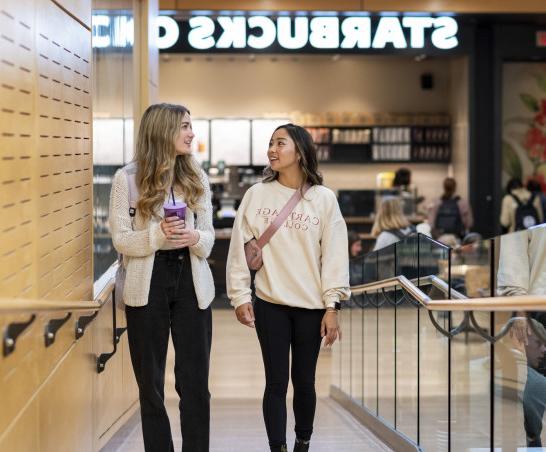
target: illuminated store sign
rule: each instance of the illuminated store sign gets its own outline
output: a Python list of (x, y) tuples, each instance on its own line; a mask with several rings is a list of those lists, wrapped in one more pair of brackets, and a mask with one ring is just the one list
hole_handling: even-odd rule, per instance
[[(188, 21), (178, 22), (168, 16), (159, 16), (157, 21), (158, 31), (157, 46), (166, 51), (266, 50), (296, 51), (306, 49), (328, 50), (389, 49), (421, 49), (427, 46), (442, 50), (454, 49), (459, 45), (457, 20), (449, 16), (351, 16), (282, 16), (274, 18), (262, 15), (248, 16), (193, 16)], [(93, 16), (93, 47), (124, 47), (132, 44), (132, 19), (102, 15)]]

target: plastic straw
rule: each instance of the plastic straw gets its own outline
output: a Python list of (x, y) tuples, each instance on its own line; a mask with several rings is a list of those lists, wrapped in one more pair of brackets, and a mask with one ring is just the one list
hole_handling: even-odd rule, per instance
[(177, 205), (176, 204), (175, 198), (174, 195), (173, 187), (171, 185), (171, 191), (173, 206)]

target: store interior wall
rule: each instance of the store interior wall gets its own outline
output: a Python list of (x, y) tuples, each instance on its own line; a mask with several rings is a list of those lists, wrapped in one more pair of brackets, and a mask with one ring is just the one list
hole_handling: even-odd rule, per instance
[[(455, 114), (457, 133), (462, 135), (464, 128), (458, 126), (467, 123), (467, 113), (459, 98), (463, 88), (463, 80), (453, 84), (452, 80), (462, 69), (451, 59), (427, 58), (419, 62), (411, 57), (307, 55), (288, 56), (272, 55), (195, 55), (165, 54), (160, 57), (159, 95), (160, 101), (182, 103), (188, 106), (194, 118), (286, 116), (295, 111), (304, 113), (339, 112), (390, 113), (422, 112)], [(397, 169), (400, 164), (321, 164), (326, 184), (335, 190), (375, 187), (377, 172)], [(413, 171), (413, 183), (428, 200), (438, 195), (444, 178), (453, 171), (448, 164), (404, 164)], [(467, 154), (466, 140), (458, 139), (453, 142), (453, 160), (457, 175), (465, 181), (463, 158), (458, 154)], [(425, 73), (433, 73), (434, 87), (430, 90), (422, 90), (419, 77)], [(463, 195), (466, 185), (463, 181), (461, 189)], [(452, 107), (457, 101), (457, 109)]]
[(453, 152), (450, 173), (449, 175), (455, 178), (457, 182), (457, 192), (463, 199), (469, 199), (468, 192), (468, 169), (469, 161), (468, 157), (469, 149), (469, 75), (468, 61), (468, 57), (459, 57), (450, 62), (451, 77), (450, 94), (450, 110), (452, 134), (452, 142)]

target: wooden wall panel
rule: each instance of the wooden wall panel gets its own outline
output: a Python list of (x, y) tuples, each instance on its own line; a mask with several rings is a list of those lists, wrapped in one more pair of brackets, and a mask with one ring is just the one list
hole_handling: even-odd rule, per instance
[[(90, 93), (91, 59), (90, 32), (75, 20), (67, 20), (66, 14), (49, 0), (40, 0), (40, 8), (46, 9), (48, 13), (37, 15), (37, 72), (38, 78), (37, 131), (37, 168), (40, 202), (37, 207), (39, 239), (37, 246), (37, 294), (40, 298), (65, 299), (77, 299), (71, 285), (78, 284), (75, 274), (87, 281), (90, 289), (92, 282), (91, 266), (92, 254), (92, 216), (91, 97)], [(71, 253), (82, 256), (87, 255), (87, 259), (66, 259)], [(84, 274), (83, 269), (87, 269), (89, 274)], [(87, 299), (92, 295), (89, 289)]]
[[(0, 293), (4, 296), (75, 300), (90, 300), (93, 294), (92, 242), (91, 51), (91, 30), (82, 24), (91, 13), (90, 1), (0, 0)], [(96, 355), (113, 350), (111, 300), (79, 341), (74, 341), (75, 313), (58, 332), (53, 346), (45, 348), (43, 331), (51, 319), (64, 317), (64, 313), (42, 313), (18, 339), (15, 352), (0, 360), (0, 450), (20, 451), (97, 450), (98, 438), (138, 399), (125, 339), (102, 375), (96, 374)], [(0, 315), (0, 333), (9, 323), (26, 321), (29, 315)]]
[[(16, 3), (2, 0), (0, 6), (0, 119), (0, 290), (4, 296), (78, 299), (91, 297), (92, 275), (92, 162), (91, 139), (91, 96), (90, 92), (91, 58), (90, 31), (49, 0), (22, 0)], [(77, 259), (67, 259), (69, 252), (81, 257)], [(83, 280), (88, 290), (81, 289)], [(72, 284), (79, 288), (74, 292)]]
[[(79, 300), (92, 298), (92, 174), (90, 78), (91, 74), (91, 32), (51, 0), (0, 0), (0, 293), (4, 296)], [(58, 380), (77, 381), (92, 380), (95, 371), (88, 366), (93, 360), (89, 349), (70, 358), (75, 361), (87, 359), (88, 367), (80, 372), (73, 367), (59, 374), (57, 366), (74, 344), (74, 317), (58, 331), (55, 343), (46, 349), (44, 343), (44, 329), (50, 319), (63, 317), (63, 313), (47, 315), (42, 313), (18, 340), (15, 353), (0, 361), (0, 450), (54, 450), (54, 440), (49, 447), (43, 430), (39, 435), (39, 423), (46, 420), (47, 431), (53, 431), (47, 420), (63, 423), (40, 408), (37, 398), (62, 400), (63, 383)], [(9, 322), (26, 320), (28, 315), (1, 317), (1, 332)], [(91, 409), (91, 401), (79, 400), (86, 408), (75, 422), (79, 423)], [(91, 437), (91, 417), (85, 421)], [(64, 450), (82, 450), (76, 447)]]
[(34, 264), (33, 243), (32, 237), (35, 225), (32, 197), (32, 157), (34, 134), (34, 65), (35, 57), (34, 34), (34, 0), (23, 0), (16, 4), (4, 0), (0, 2), (0, 53), (1, 57), (0, 66), (0, 290), (4, 296), (27, 296), (32, 293)]

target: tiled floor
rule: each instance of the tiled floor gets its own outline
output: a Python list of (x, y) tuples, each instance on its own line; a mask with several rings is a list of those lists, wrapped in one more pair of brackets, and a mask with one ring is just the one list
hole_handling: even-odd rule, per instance
[[(221, 399), (212, 401), (211, 452), (264, 452), (268, 450), (265, 432), (261, 415), (261, 401), (250, 399)], [(311, 450), (315, 452), (325, 452), (329, 451), (344, 452), (389, 451), (381, 442), (336, 403), (328, 398), (321, 398), (318, 402), (314, 436)], [(144, 452), (139, 414), (136, 413), (119, 433), (103, 448), (101, 452)], [(175, 449), (180, 451), (181, 445), (180, 427), (177, 423), (177, 402), (171, 399), (168, 403), (168, 409), (171, 420)], [(292, 430), (294, 423), (290, 413), (288, 424), (288, 443), (293, 445), (294, 435)]]
[[(212, 396), (211, 427), (211, 451), (224, 452), (263, 452), (268, 450), (266, 435), (261, 412), (261, 399), (264, 385), (263, 368), (259, 346), (254, 330), (238, 324), (231, 310), (215, 310), (213, 314), (214, 324), (213, 346), (211, 358), (210, 388)], [(336, 451), (341, 452), (389, 451), (376, 437), (336, 403), (328, 397), (331, 375), (331, 349), (322, 349), (317, 370), (317, 388), (318, 402), (311, 451), (316, 452)], [(101, 451), (106, 452), (135, 452), (144, 451), (139, 413), (136, 413)], [(167, 405), (172, 427), (175, 450), (181, 450), (181, 438), (178, 416), (177, 396), (174, 390), (174, 377), (172, 373), (173, 359), (172, 350), (169, 355), (166, 388)], [(294, 439), (291, 400), (288, 400), (288, 444), (292, 446)]]

